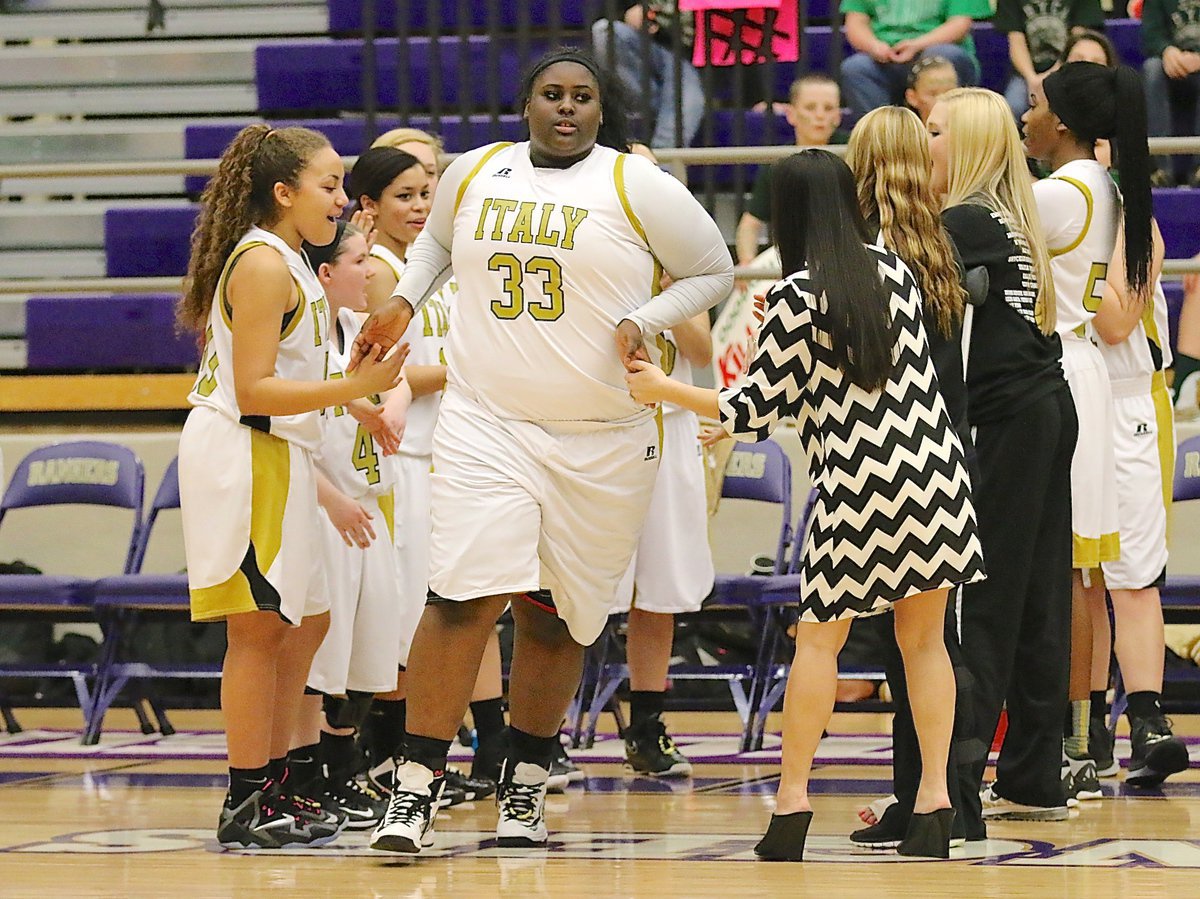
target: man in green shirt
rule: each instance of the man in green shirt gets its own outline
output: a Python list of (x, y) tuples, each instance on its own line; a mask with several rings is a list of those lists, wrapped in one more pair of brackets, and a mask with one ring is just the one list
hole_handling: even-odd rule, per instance
[(960, 85), (976, 85), (979, 80), (979, 66), (970, 32), (973, 20), (989, 18), (992, 14), (990, 0), (841, 0), (840, 9), (844, 17), (846, 38), (856, 52), (841, 63), (842, 83), (850, 109), (856, 118), (875, 108), (900, 102), (905, 88), (909, 69), (923, 54), (945, 57), (955, 66)]
[[(1142, 16), (1141, 40), (1145, 58), (1143, 66), (1149, 136), (1183, 136), (1200, 134), (1200, 0), (1145, 0)], [(1164, 157), (1157, 157), (1160, 167), (1151, 177), (1155, 186), (1170, 186), (1178, 181), (1200, 187), (1200, 171), (1191, 170), (1192, 157), (1176, 156), (1172, 167)]]

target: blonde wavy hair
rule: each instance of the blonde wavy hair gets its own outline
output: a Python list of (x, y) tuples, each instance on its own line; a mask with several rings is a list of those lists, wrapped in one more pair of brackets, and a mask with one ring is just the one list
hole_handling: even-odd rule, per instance
[(299, 177), (316, 153), (330, 145), (324, 134), (301, 127), (273, 129), (268, 124), (255, 124), (242, 129), (233, 139), (222, 155), (217, 171), (204, 189), (200, 199), (200, 216), (192, 236), (188, 271), (184, 281), (184, 293), (176, 308), (176, 321), (180, 330), (204, 333), (217, 284), (228, 257), (240, 238), (254, 225), (266, 227), (277, 222), (280, 213), (274, 195), (274, 186), (280, 182), (294, 188), (299, 187)]
[(927, 310), (941, 335), (951, 338), (956, 324), (962, 319), (966, 296), (962, 286), (952, 244), (939, 218), (940, 207), (931, 187), (932, 161), (928, 147), (928, 137), (917, 114), (901, 107), (880, 107), (866, 114), (852, 130), (845, 160), (855, 174), (859, 206), (866, 221), (879, 224), (884, 244), (901, 258), (912, 270)]
[(1010, 109), (1002, 96), (983, 88), (957, 88), (942, 95), (938, 102), (945, 107), (947, 116), (948, 160), (946, 207), (967, 204), (983, 205), (1001, 215), (1012, 231), (1025, 239), (1039, 286), (1034, 313), (1040, 328), (1045, 335), (1054, 334), (1056, 322), (1055, 296), (1048, 252), (1035, 201), (1023, 146)]

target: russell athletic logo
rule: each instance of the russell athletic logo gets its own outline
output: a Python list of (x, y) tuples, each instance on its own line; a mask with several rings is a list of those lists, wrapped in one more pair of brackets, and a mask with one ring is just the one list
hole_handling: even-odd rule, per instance
[(651, 445), (646, 447), (644, 461), (649, 461), (657, 458), (657, 446)]
[(498, 170), (493, 176), (497, 178), (509, 178), (511, 174), (512, 169), (508, 167), (505, 167)]

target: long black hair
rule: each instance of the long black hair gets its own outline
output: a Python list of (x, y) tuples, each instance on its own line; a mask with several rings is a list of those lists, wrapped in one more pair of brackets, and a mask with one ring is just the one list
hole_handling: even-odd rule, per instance
[(824, 295), (827, 306), (831, 349), (838, 367), (852, 383), (866, 390), (880, 390), (887, 382), (894, 368), (893, 353), (894, 340), (889, 291), (883, 285), (876, 258), (866, 246), (871, 236), (858, 205), (854, 177), (845, 162), (827, 150), (809, 149), (792, 155), (775, 164), (772, 175), (772, 215), (784, 276), (807, 268), (816, 292)]
[(628, 119), (625, 96), (618, 79), (609, 75), (590, 52), (574, 47), (560, 47), (545, 54), (528, 69), (522, 81), (522, 86), (518, 101), (518, 109), (523, 110), (532, 96), (534, 83), (539, 74), (547, 68), (561, 62), (570, 62), (583, 66), (594, 76), (598, 86), (602, 117), (596, 141), (598, 145), (608, 147), (623, 153), (629, 152)]
[(1144, 294), (1149, 285), (1149, 267), (1152, 254), (1150, 168), (1144, 90), (1140, 73), (1124, 65), (1113, 68), (1089, 62), (1077, 62), (1066, 65), (1045, 77), (1043, 86), (1050, 109), (1082, 145), (1092, 147), (1097, 139), (1111, 139), (1124, 202), (1125, 254), (1126, 280), (1135, 294)]

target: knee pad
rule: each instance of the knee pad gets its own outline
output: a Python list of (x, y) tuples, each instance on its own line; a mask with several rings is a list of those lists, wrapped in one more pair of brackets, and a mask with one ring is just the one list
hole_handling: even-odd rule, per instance
[(329, 726), (335, 728), (351, 728), (358, 729), (366, 719), (374, 694), (369, 692), (353, 691), (348, 690), (345, 698), (326, 695), (323, 701), (323, 709)]

